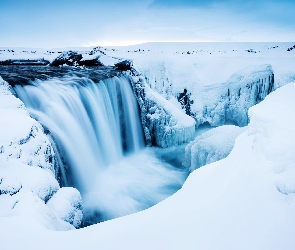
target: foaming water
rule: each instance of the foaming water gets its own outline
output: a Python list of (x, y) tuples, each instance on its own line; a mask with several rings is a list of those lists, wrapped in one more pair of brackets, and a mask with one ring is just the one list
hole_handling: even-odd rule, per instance
[(118, 164), (113, 165), (101, 172), (97, 176), (97, 180), (90, 196), (86, 200), (85, 206), (89, 208), (89, 212), (85, 216), (85, 225), (89, 224), (87, 220), (92, 221), (93, 212), (100, 211), (100, 220), (102, 221), (140, 211), (150, 207), (170, 196), (176, 191), (179, 190), (187, 177), (187, 172), (182, 169), (178, 169), (163, 161), (157, 158), (153, 148), (146, 148), (135, 154), (124, 157)]
[(164, 199), (180, 188), (186, 177), (184, 173), (159, 160), (151, 151), (144, 148), (144, 140), (137, 103), (128, 78), (124, 77), (115, 77), (94, 83), (90, 78), (70, 76), (72, 77), (54, 78), (44, 81), (36, 80), (25, 86), (16, 85), (14, 88), (19, 98), (23, 101), (31, 115), (41, 123), (49, 131), (56, 145), (58, 153), (56, 154), (60, 167), (61, 180), (63, 185), (76, 187), (82, 194), (84, 207), (84, 225), (89, 225), (98, 222), (136, 212), (149, 207)]

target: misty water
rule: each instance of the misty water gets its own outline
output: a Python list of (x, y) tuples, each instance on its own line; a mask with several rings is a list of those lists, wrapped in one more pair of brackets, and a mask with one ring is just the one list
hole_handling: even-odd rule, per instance
[(189, 173), (181, 164), (184, 151), (184, 145), (167, 149), (162, 149), (155, 147), (145, 147), (144, 138), (140, 118), (138, 105), (128, 77), (110, 71), (101, 75), (98, 71), (89, 72), (73, 70), (61, 72), (56, 69), (52, 72), (47, 68), (42, 74), (35, 68), (35, 73), (29, 70), (7, 74), (8, 81), (12, 83), (17, 96), (23, 101), (31, 116), (40, 122), (54, 143), (56, 153), (55, 157), (59, 167), (59, 180), (62, 186), (73, 186), (79, 190), (83, 199), (84, 226), (129, 214), (148, 208), (168, 197), (181, 188)]

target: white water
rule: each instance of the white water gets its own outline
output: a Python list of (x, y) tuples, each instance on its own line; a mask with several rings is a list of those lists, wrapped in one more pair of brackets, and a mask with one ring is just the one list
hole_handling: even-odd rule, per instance
[(136, 212), (151, 206), (167, 197), (180, 188), (187, 175), (183, 171), (172, 169), (170, 165), (157, 159), (150, 149), (143, 150), (144, 146), (143, 134), (139, 116), (138, 106), (128, 79), (124, 77), (115, 77), (96, 83), (87, 78), (70, 76), (65, 78), (44, 81), (36, 80), (31, 85), (15, 86), (16, 94), (25, 104), (32, 116), (48, 129), (53, 137), (58, 150), (58, 156), (61, 167), (61, 177), (63, 185), (76, 187), (81, 192), (83, 199), (85, 219), (85, 225)]

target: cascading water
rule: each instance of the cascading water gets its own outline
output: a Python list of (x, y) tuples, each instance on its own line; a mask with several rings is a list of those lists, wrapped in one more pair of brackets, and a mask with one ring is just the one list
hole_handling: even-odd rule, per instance
[(84, 226), (135, 212), (151, 206), (170, 195), (180, 188), (186, 177), (186, 173), (172, 169), (172, 167), (156, 158), (149, 148), (144, 150), (144, 142), (142, 129), (138, 113), (138, 106), (128, 78), (123, 76), (109, 78), (95, 83), (87, 77), (66, 76), (58, 79), (54, 78), (44, 81), (36, 80), (27, 85), (16, 85), (14, 88), (18, 97), (23, 101), (32, 116), (40, 122), (51, 134), (57, 147), (60, 166), (61, 181), (64, 186), (74, 186), (82, 193), (84, 208)]

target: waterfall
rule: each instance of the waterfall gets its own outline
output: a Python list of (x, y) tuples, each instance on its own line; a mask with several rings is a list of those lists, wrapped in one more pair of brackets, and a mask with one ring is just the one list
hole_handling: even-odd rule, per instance
[(179, 189), (187, 176), (187, 172), (172, 167), (158, 158), (151, 149), (144, 149), (144, 139), (138, 107), (129, 79), (124, 76), (108, 78), (95, 83), (87, 77), (67, 75), (60, 78), (53, 78), (42, 81), (37, 79), (26, 85), (15, 85), (14, 89), (17, 95), (24, 103), (33, 118), (39, 121), (52, 137), (60, 170), (61, 185), (77, 187), (83, 197), (84, 226), (125, 215), (145, 209), (164, 199)]

